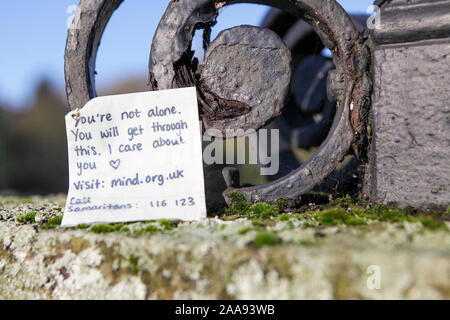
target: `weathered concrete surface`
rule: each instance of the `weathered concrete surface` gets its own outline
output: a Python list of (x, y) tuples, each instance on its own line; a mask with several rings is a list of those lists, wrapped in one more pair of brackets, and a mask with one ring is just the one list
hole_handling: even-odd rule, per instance
[(372, 112), (372, 120), (373, 142), (371, 148), (371, 165), (370, 192), (373, 200), (380, 203), (395, 203), (402, 207), (409, 205), (416, 207), (427, 208), (436, 206), (445, 207), (450, 203), (450, 46), (450, 39), (443, 39), (377, 47), (374, 53), (374, 90)]
[[(450, 299), (450, 237), (448, 231), (427, 231), (417, 224), (406, 223), (402, 226), (393, 224), (377, 223), (359, 227), (306, 227), (303, 219), (293, 218), (288, 221), (275, 221), (267, 226), (267, 230), (273, 230), (281, 240), (278, 245), (258, 247), (252, 245), (256, 233), (250, 220), (224, 221), (217, 219), (208, 219), (198, 223), (180, 223), (177, 228), (149, 235), (135, 236), (132, 231), (149, 225), (144, 223), (127, 224), (128, 231), (103, 234), (71, 229), (38, 230), (36, 223), (27, 225), (17, 222), (17, 217), (32, 210), (36, 211), (36, 222), (40, 223), (52, 217), (61, 215), (64, 197), (51, 199), (33, 199), (32, 203), (4, 203), (0, 207), (0, 299), (206, 299), (225, 298), (248, 299), (326, 299), (343, 298), (366, 299)], [(372, 265), (379, 266), (381, 271), (381, 289), (369, 290), (367, 286), (368, 275), (367, 268)]]

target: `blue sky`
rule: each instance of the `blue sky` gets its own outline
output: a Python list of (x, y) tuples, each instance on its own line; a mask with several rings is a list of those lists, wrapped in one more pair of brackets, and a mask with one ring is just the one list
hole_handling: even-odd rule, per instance
[[(10, 1), (2, 0), (0, 6), (0, 39), (2, 46), (0, 53), (0, 104), (18, 109), (30, 100), (37, 84), (44, 78), (50, 81), (57, 90), (64, 92), (64, 50), (67, 33), (66, 22), (70, 15), (70, 6), (78, 4), (78, 0), (20, 0)], [(107, 27), (97, 57), (97, 87), (101, 89), (133, 76), (146, 76), (151, 42), (157, 25), (167, 5), (168, 0), (126, 0), (115, 13)], [(240, 4), (224, 8), (219, 17), (217, 26), (213, 30), (213, 39), (220, 30), (242, 24), (258, 25), (268, 10), (266, 6)], [(373, 0), (337, 0), (349, 12), (364, 12)]]

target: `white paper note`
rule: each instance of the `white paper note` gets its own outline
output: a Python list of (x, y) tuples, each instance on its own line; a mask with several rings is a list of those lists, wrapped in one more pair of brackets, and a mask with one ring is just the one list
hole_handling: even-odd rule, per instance
[(74, 226), (82, 224), (140, 221), (165, 218), (169, 219), (196, 220), (206, 217), (206, 211), (200, 129), (195, 88), (180, 89), (100, 97), (89, 101), (79, 112), (78, 118), (75, 112), (71, 112), (65, 117), (68, 142), (69, 168), (69, 189), (62, 226)]

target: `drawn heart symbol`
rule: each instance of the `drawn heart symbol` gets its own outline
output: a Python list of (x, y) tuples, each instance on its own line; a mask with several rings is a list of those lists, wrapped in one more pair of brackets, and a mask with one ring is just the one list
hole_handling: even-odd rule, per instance
[(112, 167), (116, 170), (117, 170), (120, 164), (120, 159), (116, 159), (118, 160), (111, 160), (110, 163), (111, 167)]

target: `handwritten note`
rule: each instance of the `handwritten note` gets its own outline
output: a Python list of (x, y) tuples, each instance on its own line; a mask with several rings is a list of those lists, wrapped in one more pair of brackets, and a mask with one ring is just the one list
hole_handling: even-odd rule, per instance
[(198, 117), (197, 100), (195, 87), (170, 90), (101, 97), (89, 101), (78, 113), (70, 112), (65, 119), (66, 123), (69, 161), (69, 189), (62, 226), (72, 226), (83, 224), (140, 221), (165, 218), (170, 219), (197, 220), (206, 217), (206, 212), (200, 131)]

